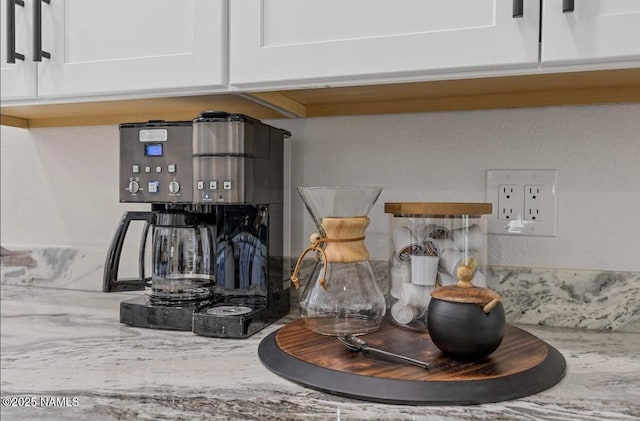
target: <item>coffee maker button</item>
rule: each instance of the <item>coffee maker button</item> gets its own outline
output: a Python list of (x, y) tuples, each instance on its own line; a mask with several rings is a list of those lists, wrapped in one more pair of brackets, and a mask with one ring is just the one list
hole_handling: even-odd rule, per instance
[(161, 166), (157, 166), (155, 170), (157, 172), (155, 173), (160, 173), (162, 172), (162, 168)]
[(139, 191), (139, 184), (135, 181), (131, 181), (129, 183), (128, 190), (131, 194), (136, 193)]
[(209, 185), (209, 189), (212, 190), (217, 190), (217, 181), (210, 181)]
[(168, 186), (170, 193), (174, 193), (172, 194), (178, 193), (180, 189), (180, 185), (179, 183), (175, 181), (171, 181)]
[(166, 170), (170, 173), (175, 173), (176, 171), (176, 164), (168, 164), (168, 169)]
[(199, 190), (203, 190), (204, 188), (204, 182), (202, 181), (197, 181), (197, 189)]
[(147, 165), (144, 169), (145, 173), (149, 173), (151, 170), (152, 169), (148, 166)]
[(135, 173), (139, 173), (140, 171), (139, 164), (138, 166), (137, 164), (132, 166), (132, 172)]
[(231, 190), (232, 186), (232, 182), (230, 181), (224, 181), (223, 184), (223, 189), (226, 190)]

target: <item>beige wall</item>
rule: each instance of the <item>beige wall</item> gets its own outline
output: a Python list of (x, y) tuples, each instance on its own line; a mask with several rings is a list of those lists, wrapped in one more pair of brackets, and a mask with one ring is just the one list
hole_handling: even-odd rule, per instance
[[(559, 169), (558, 237), (548, 238), (489, 236), (489, 263), (497, 265), (640, 271), (640, 104), (543, 108), (284, 120), (273, 120), (268, 123), (293, 131), (290, 147), (291, 249), (294, 255), (305, 246), (313, 227), (295, 190), (295, 186), (328, 185), (379, 185), (384, 187), (381, 197), (372, 210), (367, 242), (373, 258), (386, 260), (388, 220), (382, 209), (384, 201), (485, 201), (485, 169)], [(66, 245), (105, 249), (123, 211), (135, 207), (117, 203), (118, 131), (116, 126), (98, 126), (25, 130), (7, 127), (1, 128), (1, 240), (3, 245)]]

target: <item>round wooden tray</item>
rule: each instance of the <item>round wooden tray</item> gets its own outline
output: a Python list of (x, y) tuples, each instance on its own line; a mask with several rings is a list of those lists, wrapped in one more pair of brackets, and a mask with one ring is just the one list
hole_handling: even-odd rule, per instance
[(334, 337), (319, 335), (307, 329), (301, 319), (287, 325), (266, 337), (259, 345), (258, 354), (263, 364), (273, 372), (289, 380), (317, 390), (337, 395), (377, 402), (403, 404), (451, 404), (464, 405), (503, 401), (531, 395), (547, 389), (559, 382), (564, 377), (566, 366), (564, 358), (556, 349), (534, 336), (511, 325), (507, 325), (504, 339), (499, 348), (488, 357), (474, 361), (456, 361), (441, 353), (432, 342), (428, 334), (402, 329), (385, 322), (376, 333), (361, 336), (369, 345), (429, 362), (432, 366), (427, 370), (414, 366), (389, 360), (364, 352), (349, 351)]

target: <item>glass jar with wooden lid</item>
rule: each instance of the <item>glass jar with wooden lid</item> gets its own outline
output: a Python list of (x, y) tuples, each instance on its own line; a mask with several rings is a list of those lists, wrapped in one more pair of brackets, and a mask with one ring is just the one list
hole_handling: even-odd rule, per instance
[(486, 215), (492, 214), (492, 204), (486, 203), (433, 202), (397, 202), (384, 204), (385, 213), (390, 214), (389, 243), (389, 299), (391, 319), (395, 324), (404, 328), (427, 332), (427, 310), (432, 290), (436, 287), (456, 284), (456, 270), (461, 265), (470, 264), (473, 268), (472, 284), (482, 288), (486, 285), (487, 238), (486, 233)]

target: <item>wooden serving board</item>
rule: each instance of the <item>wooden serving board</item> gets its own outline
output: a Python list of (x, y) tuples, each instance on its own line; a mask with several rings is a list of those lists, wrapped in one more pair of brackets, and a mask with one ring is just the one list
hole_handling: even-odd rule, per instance
[(429, 362), (432, 366), (427, 370), (365, 352), (350, 351), (334, 337), (319, 335), (307, 329), (302, 319), (287, 325), (265, 338), (259, 346), (259, 357), (265, 366), (280, 376), (309, 387), (333, 394), (378, 402), (409, 404), (473, 404), (502, 401), (527, 396), (550, 388), (564, 377), (566, 366), (565, 360), (557, 350), (543, 341), (521, 329), (507, 324), (504, 338), (499, 348), (489, 356), (475, 361), (460, 361), (452, 359), (445, 355), (433, 344), (428, 334), (403, 329), (386, 322), (374, 333), (361, 336), (371, 346)]

